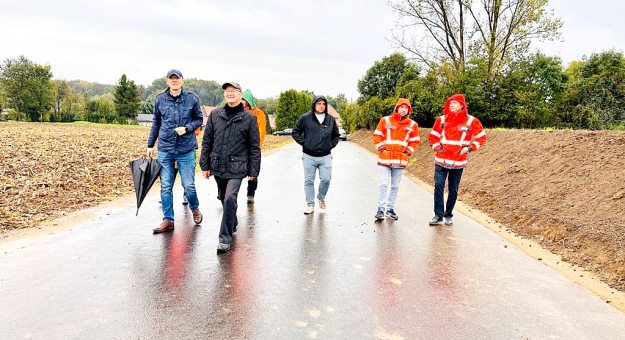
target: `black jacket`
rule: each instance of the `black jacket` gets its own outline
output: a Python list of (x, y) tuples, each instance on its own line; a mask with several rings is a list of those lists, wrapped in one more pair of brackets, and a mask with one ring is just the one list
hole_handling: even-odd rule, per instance
[[(295, 141), (303, 147), (303, 152), (311, 156), (318, 157), (326, 156), (331, 153), (331, 149), (338, 145), (340, 133), (336, 121), (327, 111), (327, 99), (323, 96), (315, 96), (312, 103), (311, 111), (300, 116), (292, 132), (292, 136)], [(320, 100), (326, 101), (325, 120), (320, 124), (315, 115), (315, 105)]]
[(229, 121), (224, 107), (217, 108), (212, 111), (207, 122), (203, 137), (200, 161), (200, 166), (203, 171), (210, 170), (211, 174), (223, 178), (243, 178), (247, 176), (258, 177), (260, 170), (261, 162), (260, 139), (258, 124), (255, 115), (241, 106), (241, 110)]

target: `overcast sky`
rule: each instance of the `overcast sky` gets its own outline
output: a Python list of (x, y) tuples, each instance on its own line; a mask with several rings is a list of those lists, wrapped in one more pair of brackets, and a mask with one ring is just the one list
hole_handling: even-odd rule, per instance
[[(394, 51), (387, 40), (394, 25), (395, 16), (384, 0), (326, 0), (304, 1), (282, 0), (203, 0), (94, 0), (0, 0), (0, 60), (24, 55), (37, 63), (51, 65), (55, 78), (70, 80), (78, 79), (109, 84), (115, 84), (123, 72), (138, 84), (148, 85), (172, 68), (180, 68), (185, 78), (200, 78), (220, 82), (237, 81), (245, 88), (250, 88), (257, 98), (274, 96), (287, 89), (310, 90), (318, 94), (336, 95), (343, 92), (351, 99), (358, 97), (357, 82), (374, 62)], [(623, 50), (625, 42), (621, 20), (625, 5), (616, 0), (550, 0), (550, 7), (566, 22), (562, 30), (564, 42), (537, 45), (548, 54), (561, 56), (565, 64), (584, 55), (612, 48)]]

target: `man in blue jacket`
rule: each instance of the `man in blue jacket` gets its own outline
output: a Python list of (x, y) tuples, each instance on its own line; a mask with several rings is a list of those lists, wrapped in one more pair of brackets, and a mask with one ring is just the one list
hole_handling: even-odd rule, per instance
[(310, 214), (314, 213), (315, 197), (314, 182), (317, 170), (319, 171), (319, 175), (320, 181), (317, 198), (321, 209), (326, 209), (325, 197), (330, 185), (332, 166), (332, 158), (331, 151), (339, 142), (340, 133), (336, 121), (327, 111), (327, 101), (326, 97), (320, 95), (313, 98), (311, 111), (300, 116), (292, 132), (292, 136), (295, 141), (303, 147), (303, 162), (305, 177), (305, 182), (304, 186), (307, 206), (303, 214)]
[(166, 232), (174, 229), (174, 216), (172, 191), (175, 178), (174, 171), (176, 162), (193, 217), (194, 222), (199, 225), (202, 221), (202, 215), (199, 210), (199, 204), (194, 183), (195, 175), (195, 151), (198, 147), (195, 130), (202, 126), (203, 119), (198, 96), (182, 88), (184, 81), (183, 76), (179, 70), (173, 69), (168, 72), (166, 81), (168, 88), (156, 96), (153, 122), (148, 140), (147, 157), (155, 156), (154, 145), (158, 139), (158, 161), (162, 166), (160, 173), (162, 209), (164, 216), (163, 221), (159, 227), (152, 229), (154, 233)]

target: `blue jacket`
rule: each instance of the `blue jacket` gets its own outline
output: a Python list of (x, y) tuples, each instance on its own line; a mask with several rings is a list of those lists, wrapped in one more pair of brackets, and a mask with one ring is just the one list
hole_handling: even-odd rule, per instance
[[(194, 132), (203, 125), (203, 117), (200, 106), (200, 101), (197, 95), (182, 88), (180, 95), (176, 98), (172, 97), (169, 88), (156, 96), (153, 122), (148, 140), (148, 147), (153, 147), (158, 138), (158, 150), (174, 154), (183, 154), (198, 148), (197, 139)], [(182, 135), (178, 135), (173, 129), (184, 126), (188, 129), (186, 133)]]

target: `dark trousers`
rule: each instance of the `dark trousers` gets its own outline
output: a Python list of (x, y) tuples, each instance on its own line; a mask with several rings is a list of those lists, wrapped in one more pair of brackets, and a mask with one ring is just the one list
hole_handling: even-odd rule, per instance
[(257, 190), (258, 184), (258, 177), (254, 178), (256, 179), (250, 181), (248, 180), (247, 192), (247, 196), (255, 197), (255, 191)]
[(242, 182), (242, 178), (235, 178), (229, 179), (216, 177), (218, 185), (218, 194), (222, 203), (223, 210), (219, 238), (219, 243), (228, 244), (232, 242), (233, 229), (238, 225), (237, 212), (238, 205), (237, 203), (238, 193)]
[[(448, 169), (436, 164), (434, 178), (435, 182), (434, 199), (434, 206), (435, 216), (441, 219), (444, 217), (453, 217), (453, 211), (457, 198), (459, 184), (463, 173), (463, 169)], [(444, 195), (445, 181), (448, 180), (448, 194), (446, 208), (444, 211)]]

